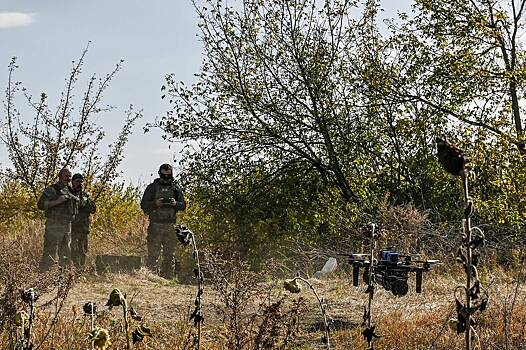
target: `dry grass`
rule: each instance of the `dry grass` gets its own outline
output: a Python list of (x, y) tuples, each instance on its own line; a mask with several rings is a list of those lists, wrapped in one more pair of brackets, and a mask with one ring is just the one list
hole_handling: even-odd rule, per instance
[[(135, 349), (190, 349), (195, 330), (189, 320), (197, 286), (183, 285), (157, 277), (144, 268), (132, 274), (108, 274), (100, 275), (85, 273), (77, 277), (54, 324), (56, 302), (42, 307), (56, 295), (56, 287), (64, 279), (59, 270), (42, 276), (35, 270), (40, 256), (42, 224), (36, 222), (10, 238), (1, 240), (0, 270), (3, 294), (11, 287), (12, 291), (3, 301), (9, 303), (2, 311), (3, 330), (0, 334), (0, 349), (9, 349), (9, 328), (14, 310), (23, 308), (24, 304), (17, 300), (17, 289), (35, 286), (41, 288), (44, 294), (38, 302), (34, 339), (41, 349), (90, 349), (86, 339), (90, 325), (88, 318), (82, 314), (82, 305), (89, 300), (98, 304), (96, 324), (109, 329), (112, 339), (111, 349), (125, 349), (125, 339), (122, 329), (120, 309), (110, 311), (104, 306), (112, 288), (118, 288), (127, 293), (130, 303), (152, 329), (154, 336), (137, 345)], [(227, 296), (233, 289), (212, 288), (215, 282), (213, 278), (206, 282), (203, 304), (205, 317), (202, 342), (202, 349), (232, 349), (232, 326), (225, 321), (238, 317), (243, 320), (238, 329), (251, 331), (244, 334), (247, 345), (242, 349), (318, 349), (324, 347), (321, 341), (322, 329), (321, 317), (316, 299), (306, 289), (300, 296), (290, 295), (281, 289), (281, 280), (269, 279), (268, 274), (251, 273), (249, 282), (243, 288), (254, 286), (246, 305), (239, 313), (228, 313)], [(413, 285), (409, 296), (398, 298), (381, 289), (376, 293), (373, 305), (373, 322), (382, 338), (375, 342), (375, 350), (462, 349), (463, 336), (448, 330), (447, 321), (454, 313), (453, 291), (456, 285), (463, 282), (462, 272), (456, 263), (452, 262), (441, 266), (425, 276), (422, 295), (415, 294)], [(519, 277), (524, 281), (524, 275), (519, 273), (520, 263), (514, 264), (511, 271), (496, 266), (497, 254), (487, 254), (480, 270), (482, 283), (488, 288), (490, 299), (489, 309), (476, 318), (481, 349), (526, 349), (526, 291), (523, 283), (516, 283)], [(334, 319), (331, 340), (334, 349), (367, 349), (361, 333), (362, 311), (367, 298), (363, 287), (352, 288), (350, 275), (342, 263), (336, 274), (327, 280), (311, 280), (314, 286), (327, 301), (329, 315)], [(91, 254), (118, 252), (141, 253), (145, 243), (145, 235), (142, 227), (136, 231), (120, 238), (106, 240), (100, 235), (94, 236)], [(292, 321), (297, 316), (299, 330), (290, 335), (287, 341), (275, 344), (268, 340), (271, 333), (284, 337), (283, 329), (268, 326)], [(249, 269), (243, 265), (232, 265), (233, 269)], [(128, 246), (120, 250), (110, 250), (121, 244)], [(270, 307), (282, 299), (278, 307)], [(51, 326), (53, 331), (46, 335)]]
[[(104, 305), (112, 288), (118, 287), (127, 293), (132, 305), (152, 328), (155, 336), (136, 348), (165, 349), (181, 349), (190, 348), (189, 334), (193, 332), (192, 325), (187, 321), (195, 292), (195, 286), (176, 284), (152, 275), (146, 269), (130, 275), (83, 276), (70, 291), (66, 304), (56, 325), (57, 331), (45, 341), (42, 349), (62, 348), (67, 349), (82, 349), (87, 347), (86, 335), (89, 330), (89, 320), (81, 312), (82, 305), (90, 299), (98, 304), (99, 310), (96, 323), (107, 328), (113, 336), (112, 349), (123, 349), (125, 343), (119, 310), (108, 311)], [(425, 282), (423, 294), (417, 295), (412, 292), (406, 297), (398, 298), (383, 290), (378, 290), (373, 305), (373, 320), (381, 337), (375, 344), (375, 349), (462, 349), (463, 336), (450, 331), (446, 325), (447, 320), (453, 315), (453, 302), (452, 291), (456, 283), (453, 279), (437, 274)], [(506, 337), (504, 325), (505, 306), (514, 296), (515, 286), (511, 277), (501, 276), (498, 282), (494, 282), (489, 288), (491, 299), (490, 307), (478, 319), (477, 328), (482, 349), (525, 349), (524, 341), (526, 334), (526, 291), (520, 285), (508, 337)], [(362, 307), (367, 300), (362, 288), (352, 288), (346, 275), (326, 280), (312, 280), (315, 287), (329, 302), (329, 313), (334, 320), (334, 330), (331, 335), (333, 347), (337, 349), (365, 349), (366, 345), (361, 335)], [(221, 296), (207, 288), (204, 301), (205, 321), (203, 339), (203, 349), (230, 349), (221, 312)], [(321, 340), (321, 321), (316, 300), (305, 290), (302, 294), (307, 307), (302, 311), (300, 332), (296, 336), (294, 342), (289, 342), (289, 348), (315, 349), (323, 347)], [(35, 337), (37, 345), (41, 342), (42, 332), (51, 322), (53, 308), (38, 310)], [(292, 296), (285, 296), (286, 292), (275, 290), (271, 301), (276, 301), (283, 297), (292, 302)], [(254, 307), (248, 310), (257, 310), (261, 300), (255, 295), (251, 300)], [(4, 332), (0, 343), (5, 349), (7, 339)], [(44, 303), (49, 296), (43, 296), (40, 303)]]

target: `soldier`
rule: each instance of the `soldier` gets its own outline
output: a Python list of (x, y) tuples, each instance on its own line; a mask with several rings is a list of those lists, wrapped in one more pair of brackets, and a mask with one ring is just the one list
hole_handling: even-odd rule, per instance
[(96, 206), (94, 201), (83, 190), (83, 176), (80, 174), (74, 174), (72, 178), (72, 192), (79, 199), (78, 208), (78, 212), (72, 223), (71, 232), (71, 257), (76, 267), (79, 268), (84, 266), (88, 249), (88, 236), (90, 228), (90, 223), (91, 219), (90, 216), (96, 212)]
[(41, 195), (37, 203), (38, 208), (45, 211), (46, 221), (45, 228), (43, 254), (40, 264), (40, 271), (43, 272), (48, 270), (54, 262), (58, 261), (63, 266), (70, 262), (71, 222), (76, 214), (78, 203), (78, 199), (73, 195), (69, 186), (71, 179), (71, 172), (66, 168), (62, 168), (58, 175), (58, 182), (46, 188)]
[(147, 244), (148, 251), (147, 266), (157, 273), (159, 268), (158, 260), (162, 249), (162, 260), (160, 268), (160, 276), (170, 279), (175, 277), (175, 273), (180, 271), (180, 263), (174, 261), (174, 253), (177, 243), (177, 238), (175, 230), (176, 218), (176, 212), (185, 210), (186, 206), (183, 194), (181, 189), (173, 177), (173, 168), (168, 164), (162, 164), (158, 170), (159, 177), (152, 183), (148, 185), (143, 195), (141, 202), (141, 208), (148, 217), (150, 222), (148, 227)]

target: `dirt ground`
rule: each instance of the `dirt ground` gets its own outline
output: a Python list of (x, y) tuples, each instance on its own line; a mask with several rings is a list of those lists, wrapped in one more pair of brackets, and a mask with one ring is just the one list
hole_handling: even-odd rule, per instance
[[(116, 287), (127, 294), (130, 305), (141, 314), (145, 320), (154, 319), (167, 323), (187, 320), (192, 310), (198, 286), (189, 284), (181, 284), (174, 280), (167, 280), (157, 276), (144, 268), (129, 274), (108, 273), (99, 275), (94, 274), (82, 276), (70, 291), (63, 310), (79, 309), (87, 301), (94, 301), (100, 310), (104, 310), (110, 292)], [(340, 272), (326, 279), (309, 279), (318, 293), (328, 303), (328, 314), (335, 322), (335, 327), (350, 327), (361, 324), (363, 306), (368, 302), (364, 286), (352, 287), (352, 278), (346, 272)], [(397, 297), (379, 287), (375, 295), (373, 306), (378, 317), (391, 313), (395, 310), (410, 314), (416, 310), (430, 310), (453, 302), (452, 293), (457, 281), (440, 277), (437, 273), (424, 281), (423, 294), (416, 294), (411, 280), (410, 291), (405, 297)], [(222, 302), (220, 296), (205, 282), (205, 290), (203, 302), (203, 310), (209, 323), (217, 322), (216, 311)], [(301, 296), (306, 299), (309, 312), (303, 320), (306, 327), (318, 324), (321, 319), (318, 301), (308, 287), (304, 284)], [(277, 289), (276, 298), (289, 292)], [(282, 283), (277, 281), (278, 286)]]

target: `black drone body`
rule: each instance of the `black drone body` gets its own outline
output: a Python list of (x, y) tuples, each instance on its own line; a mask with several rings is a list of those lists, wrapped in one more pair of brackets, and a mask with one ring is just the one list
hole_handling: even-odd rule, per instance
[(353, 286), (359, 286), (359, 281), (360, 269), (363, 269), (363, 283), (370, 284), (369, 277), (371, 268), (373, 269), (371, 275), (375, 283), (379, 284), (385, 289), (391, 292), (396, 296), (403, 296), (407, 294), (409, 290), (408, 280), (411, 273), (415, 273), (416, 277), (416, 293), (421, 293), (422, 289), (423, 273), (429, 271), (432, 265), (437, 264), (439, 260), (415, 260), (411, 255), (404, 255), (394, 251), (388, 250), (381, 250), (378, 255), (378, 260), (374, 259), (371, 267), (370, 254), (341, 254), (348, 257), (348, 261), (353, 267)]

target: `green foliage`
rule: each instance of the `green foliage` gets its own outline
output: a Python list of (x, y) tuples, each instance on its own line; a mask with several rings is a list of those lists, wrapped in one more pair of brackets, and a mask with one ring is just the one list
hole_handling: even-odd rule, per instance
[(93, 218), (92, 230), (96, 235), (105, 236), (114, 236), (118, 234), (129, 233), (137, 229), (137, 224), (144, 217), (139, 205), (140, 195), (139, 188), (131, 185), (117, 184), (112, 186), (102, 185), (95, 185), (94, 191), (101, 193), (97, 199), (97, 211)]
[(21, 184), (15, 181), (10, 181), (5, 179), (0, 181), (0, 224), (6, 232), (11, 232), (15, 233), (23, 231), (28, 222), (42, 217), (41, 213), (37, 212), (36, 204), (29, 189), (28, 189)]
[(174, 107), (156, 124), (173, 141), (197, 141), (184, 149), (182, 164), (192, 201), (185, 219), (192, 222), (213, 241), (239, 245), (246, 253), (255, 247), (268, 251), (270, 242), (298, 236), (306, 242), (320, 242), (321, 231), (334, 238), (349, 231), (365, 213), (374, 218), (386, 199), (389, 205), (412, 204), (426, 212), (433, 221), (461, 220), (462, 214), (462, 190), (459, 181), (446, 174), (436, 160), (435, 138), (443, 134), (468, 152), (477, 179), (471, 181), (472, 195), (478, 209), (476, 220), (490, 224), (507, 235), (516, 237), (524, 230), (525, 197), (523, 129), (519, 101), (526, 91), (523, 71), (525, 54), (517, 40), (522, 30), (523, 1), (515, 7), (481, 1), (415, 1), (413, 17), (402, 15), (398, 21), (390, 21), (390, 35), (381, 35), (377, 25), (378, 1), (348, 2), (333, 0), (321, 5), (314, 1), (301, 2), (244, 0), (241, 7), (230, 7), (219, 1), (205, 0), (196, 4), (205, 51), (202, 69), (195, 85), (188, 87), (170, 75), (162, 89)]
[(352, 205), (347, 205), (342, 199), (338, 189), (329, 187), (314, 176), (305, 181), (306, 172), (299, 168), (293, 168), (287, 176), (271, 177), (262, 171), (241, 177), (239, 181), (226, 184), (215, 192), (200, 187), (195, 193), (187, 193), (188, 207), (180, 219), (196, 232), (201, 234), (200, 239), (208, 248), (239, 252), (245, 258), (257, 263), (286, 249), (285, 241), (295, 240), (300, 236), (303, 243), (312, 244), (320, 243), (325, 239), (342, 234), (341, 217), (350, 221), (355, 220), (358, 214)]
[[(153, 125), (162, 129), (167, 140), (186, 143), (180, 164), (189, 208), (181, 217), (208, 247), (239, 251), (248, 259), (273, 254), (288, 239), (311, 244), (335, 241), (347, 235), (365, 220), (382, 218), (379, 212), (391, 206), (410, 205), (434, 222), (457, 221), (462, 217), (462, 190), (459, 181), (445, 173), (436, 160), (435, 137), (443, 135), (467, 152), (476, 177), (469, 182), (477, 211), (474, 221), (490, 225), (492, 231), (514, 240), (523, 236), (526, 219), (526, 179), (522, 100), (526, 93), (525, 53), (518, 39), (522, 33), (524, 1), (507, 8), (503, 2), (415, 0), (414, 17), (404, 16), (390, 22), (388, 36), (379, 31), (377, 21), (379, 1), (309, 0), (301, 2), (245, 0), (236, 8), (215, 0), (195, 1), (205, 53), (195, 85), (187, 86), (170, 74), (161, 90), (173, 107)], [(123, 154), (117, 152), (98, 176), (88, 176), (89, 181), (100, 184), (89, 190), (96, 194), (99, 211), (94, 218), (94, 231), (101, 236), (135, 231), (146, 222), (137, 204), (140, 194), (136, 188), (107, 185)], [(24, 186), (12, 190), (17, 196), (0, 198), (5, 208), (35, 208), (27, 196), (33, 188), (23, 179)], [(10, 137), (13, 160), (18, 149), (30, 156), (31, 144)], [(115, 146), (121, 153), (130, 129), (125, 129)], [(94, 149), (95, 144), (85, 144), (80, 160)], [(17, 83), (7, 88), (8, 97), (19, 90)], [(30, 174), (40, 174), (43, 168), (29, 166)], [(21, 177), (26, 168), (14, 166)], [(15, 114), (10, 97), (6, 106)], [(45, 95), (37, 106), (46, 106)], [(99, 135), (96, 127), (89, 135)], [(55, 152), (54, 160), (62, 158)]]
[[(526, 90), (526, 81), (523, 74), (525, 52), (518, 39), (524, 32), (523, 18), (525, 2), (445, 1), (437, 2), (423, 0), (417, 0), (415, 4), (415, 16), (396, 29), (390, 43), (399, 53), (392, 64), (406, 69), (398, 71), (396, 89), (391, 89), (391, 96), (405, 106), (411, 104), (417, 113), (429, 119), (433, 123), (425, 128), (429, 131), (435, 130), (436, 134), (445, 134), (469, 154), (476, 177), (472, 182), (472, 195), (479, 209), (477, 220), (492, 225), (496, 231), (517, 236), (524, 228), (526, 210), (524, 172), (524, 154), (523, 109), (519, 106)], [(443, 209), (448, 207), (454, 209), (452, 199), (459, 197), (451, 191), (439, 186), (425, 192), (447, 218), (454, 218), (453, 212)], [(439, 173), (426, 171), (427, 183), (435, 183), (445, 178)]]

